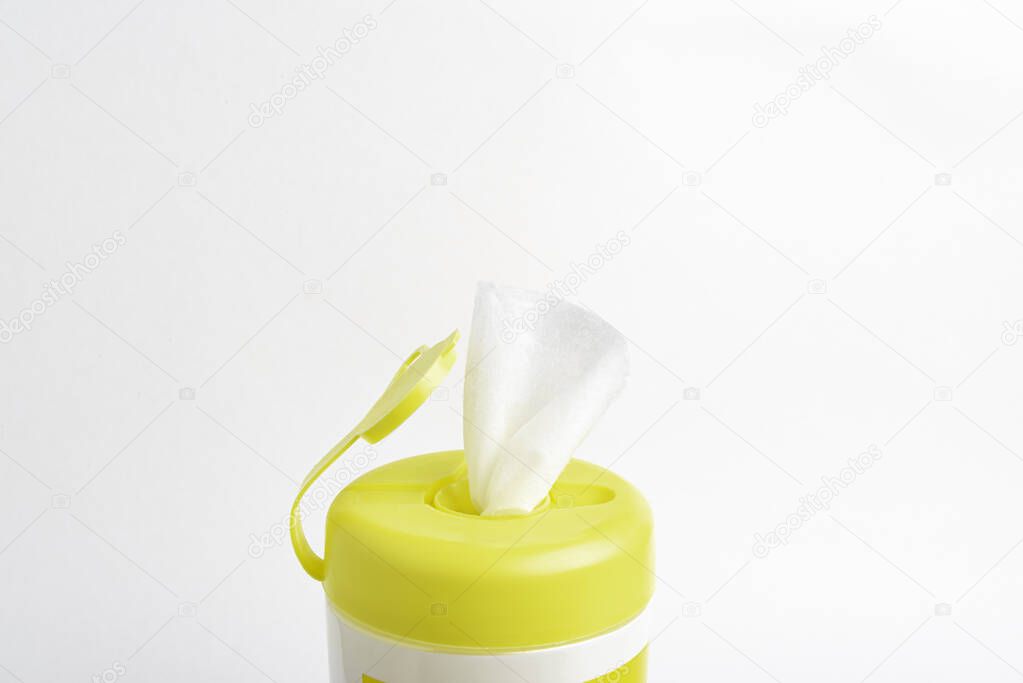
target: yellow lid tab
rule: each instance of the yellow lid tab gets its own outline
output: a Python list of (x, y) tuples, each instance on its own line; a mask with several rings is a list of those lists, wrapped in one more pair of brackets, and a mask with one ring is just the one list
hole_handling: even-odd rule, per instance
[(445, 339), (432, 347), (422, 346), (411, 354), (402, 364), (383, 393), (356, 427), (328, 452), (305, 478), (291, 510), (290, 531), (293, 547), (303, 568), (316, 580), (323, 581), (325, 574), (324, 562), (309, 546), (302, 527), (300, 504), (303, 496), (320, 475), (360, 438), (373, 444), (390, 434), (424, 403), (434, 389), (438, 387), (450, 371), (456, 359), (455, 347), (460, 333), (456, 330)]
[(355, 429), (368, 443), (375, 443), (388, 435), (420, 407), (434, 390), (439, 386), (450, 371), (456, 359), (454, 348), (460, 336), (456, 329), (446, 339), (431, 347), (422, 346), (410, 355), (401, 366), (382, 395)]

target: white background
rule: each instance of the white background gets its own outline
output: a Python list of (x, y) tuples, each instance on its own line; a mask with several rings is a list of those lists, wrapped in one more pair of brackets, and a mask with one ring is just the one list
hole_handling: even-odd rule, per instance
[[(127, 241), (0, 348), (0, 681), (278, 681), (325, 681), (322, 595), (279, 540), (297, 480), (361, 416), (408, 352), (469, 324), (474, 284), (483, 279), (540, 289), (567, 276), (620, 230), (630, 246), (584, 278), (577, 295), (631, 340), (632, 383), (579, 453), (628, 477), (648, 494), (660, 527), (651, 681), (1014, 681), (1023, 678), (1023, 342), (1023, 153), (1023, 8), (1010, 0), (888, 1), (607, 2), (222, 0), (2, 1), (0, 5), (0, 317), (8, 323), (41, 298), (45, 286), (118, 230)], [(447, 388), (377, 450), (375, 463), (461, 445), (459, 363)], [(881, 458), (763, 559), (753, 555), (753, 536), (775, 529), (812, 492), (873, 444)], [(261, 127), (250, 126), (250, 113), (367, 14), (378, 26)], [(882, 26), (764, 128), (752, 125), (753, 105), (771, 100), (872, 14)]]

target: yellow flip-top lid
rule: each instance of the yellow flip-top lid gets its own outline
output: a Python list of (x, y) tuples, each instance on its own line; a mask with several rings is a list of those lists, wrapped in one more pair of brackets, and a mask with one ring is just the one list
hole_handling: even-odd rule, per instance
[(304, 480), (292, 507), (290, 518), (290, 534), (295, 551), (304, 569), (314, 578), (322, 581), (325, 575), (323, 561), (310, 547), (303, 531), (300, 506), (302, 498), (316, 479), (352, 445), (360, 438), (374, 444), (389, 434), (415, 412), (449, 373), (456, 357), (454, 349), (460, 333), (456, 330), (445, 339), (432, 347), (422, 346), (414, 351), (402, 364), (381, 396), (355, 428), (322, 458)]
[(651, 511), (640, 493), (625, 480), (593, 464), (573, 459), (557, 481), (548, 499), (531, 514), (517, 517), (480, 517), (473, 509), (462, 467), (463, 451), (448, 451), (404, 459), (373, 470), (348, 486), (337, 496), (328, 513), (325, 590), (333, 606), (351, 620), (396, 640), (452, 650), (520, 650), (544, 647), (586, 639), (621, 626), (642, 613), (654, 591)]
[(434, 347), (417, 351), (398, 371), (387, 390), (363, 421), (317, 465), (307, 478), (292, 510), (292, 540), (304, 569), (322, 583), (332, 606), (349, 620), (393, 640), (448, 651), (502, 651), (541, 648), (586, 639), (617, 628), (641, 614), (654, 592), (652, 517), (645, 499), (631, 484), (603, 468), (578, 460), (571, 461), (546, 498), (531, 514), (513, 517), (480, 517), (472, 506), (462, 451), (450, 451), (414, 457), (387, 464), (360, 477), (339, 493), (328, 512), (324, 560), (311, 551), (300, 526), (299, 505), (303, 492), (359, 435), (375, 441), (387, 435), (415, 410), (449, 370), (454, 359), (455, 334)]

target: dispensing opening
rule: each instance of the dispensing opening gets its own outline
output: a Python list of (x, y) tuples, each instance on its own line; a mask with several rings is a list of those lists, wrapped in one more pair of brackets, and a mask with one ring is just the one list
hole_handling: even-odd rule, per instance
[[(469, 483), (467, 479), (460, 479), (439, 488), (433, 496), (431, 503), (433, 507), (444, 512), (477, 518), (498, 520), (503, 519), (513, 519), (517, 516), (499, 517), (490, 517), (482, 518), (472, 502), (469, 490)], [(537, 514), (544, 511), (551, 507), (551, 498), (549, 494), (529, 515)]]
[(437, 488), (428, 501), (434, 508), (447, 513), (490, 520), (514, 519), (541, 513), (551, 508), (574, 508), (603, 504), (613, 501), (616, 495), (613, 490), (601, 485), (557, 484), (536, 508), (526, 515), (519, 515), (482, 518), (471, 501), (468, 479), (459, 479)]

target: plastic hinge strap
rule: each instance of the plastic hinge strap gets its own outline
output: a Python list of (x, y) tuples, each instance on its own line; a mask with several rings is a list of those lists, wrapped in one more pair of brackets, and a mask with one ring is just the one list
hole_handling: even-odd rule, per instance
[(302, 566), (309, 575), (316, 580), (322, 582), (326, 574), (325, 560), (315, 553), (309, 544), (302, 526), (301, 502), (304, 495), (312, 485), (335, 461), (361, 437), (361, 432), (357, 429), (347, 435), (322, 458), (304, 480), (292, 507), (290, 517), (290, 535), (295, 552)]

